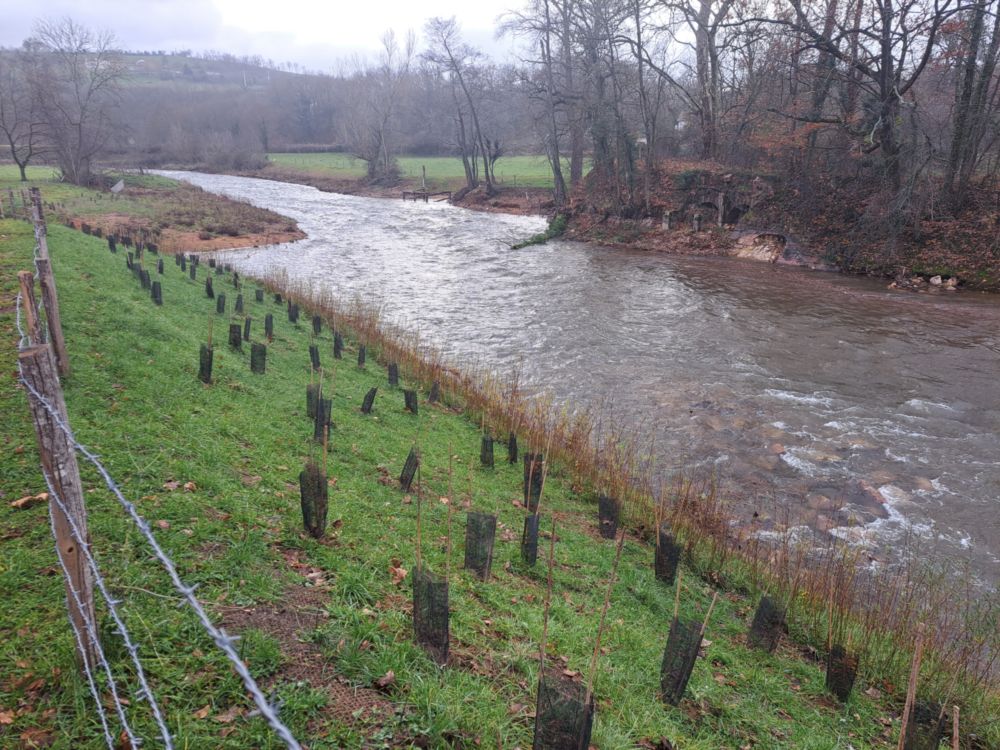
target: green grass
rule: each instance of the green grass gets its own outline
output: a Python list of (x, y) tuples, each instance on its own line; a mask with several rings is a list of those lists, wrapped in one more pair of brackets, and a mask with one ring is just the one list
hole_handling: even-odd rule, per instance
[[(276, 166), (327, 176), (355, 179), (365, 176), (365, 162), (345, 153), (271, 153), (267, 156)], [(461, 160), (456, 157), (399, 156), (398, 162), (403, 177), (419, 182), (421, 178), (421, 168), (426, 166), (428, 187), (433, 190), (456, 189), (464, 185), (465, 177)], [(505, 187), (524, 187), (553, 188), (551, 169), (545, 156), (503, 156), (496, 162), (495, 172), (498, 183)], [(568, 161), (565, 167), (568, 174)]]
[[(511, 503), (519, 494), (521, 467), (498, 462), (496, 470), (472, 469), (474, 508), (499, 511), (502, 528), (514, 531), (498, 538), (491, 582), (477, 582), (461, 569), (464, 512), (456, 510), (451, 580), (452, 642), (457, 664), (441, 671), (411, 642), (407, 584), (393, 585), (388, 569), (394, 557), (413, 570), (416, 507), (396, 489), (380, 482), (380, 466), (395, 478), (412, 441), (420, 436), (425, 459), (424, 557), (435, 570), (443, 571), (448, 456), (457, 456), (457, 487), (465, 489), (468, 463), (478, 457), (479, 429), (453, 410), (422, 404), (419, 418), (403, 412), (401, 391), (386, 387), (384, 370), (370, 359), (367, 371), (356, 368), (353, 347), (335, 364), (328, 330), (318, 338), (334, 391), (334, 423), (330, 458), (332, 539), (321, 543), (301, 534), (296, 480), (304, 460), (315, 452), (304, 410), (311, 333), (307, 317), (291, 326), (279, 305), (254, 302), (252, 286), (244, 290), (256, 340), (265, 311), (275, 313), (276, 341), (269, 347), (267, 375), (251, 375), (245, 354), (231, 352), (224, 342), (224, 322), (203, 292), (204, 265), (193, 283), (167, 258), (163, 308), (156, 308), (104, 242), (55, 226), (49, 236), (73, 371), (65, 386), (69, 413), (79, 439), (95, 450), (152, 522), (157, 536), (216, 616), (230, 607), (279, 606), (289, 591), (308, 583), (290, 557), (294, 555), (329, 581), (323, 625), (305, 633), (344, 678), (366, 687), (390, 670), (397, 676), (390, 697), (407, 708), (375, 729), (374, 748), (418, 736), (431, 748), (479, 739), (485, 746), (528, 746), (532, 721), (515, 705), (533, 706), (545, 571), (522, 566), (516, 541), (524, 514)], [(721, 595), (706, 637), (713, 642), (696, 666), (683, 709), (665, 708), (657, 699), (658, 673), (674, 592), (653, 579), (650, 547), (628, 540), (612, 602), (595, 689), (598, 707), (593, 743), (600, 748), (626, 748), (664, 737), (684, 748), (861, 748), (886, 746), (885, 709), (858, 690), (848, 707), (838, 707), (824, 695), (822, 669), (789, 644), (772, 657), (750, 651), (742, 643), (754, 602), (738, 594)], [(8, 376), (0, 389), (3, 428), (0, 589), (12, 593), (1, 613), (0, 710), (17, 714), (13, 724), (0, 726), (0, 746), (34, 728), (53, 732), (53, 748), (99, 748), (102, 742), (85, 687), (77, 675), (44, 507), (14, 512), (7, 501), (42, 490), (24, 398)], [(212, 720), (232, 706), (247, 707), (240, 684), (186, 609), (178, 608), (170, 585), (93, 471), (83, 470), (94, 547), (125, 611), (180, 747), (278, 747), (260, 719)], [(595, 540), (592, 498), (577, 496), (558, 469), (547, 484), (545, 507), (559, 517), (549, 654), (573, 670), (586, 673), (614, 547)], [(264, 683), (275, 677), (285, 719), (312, 748), (361, 747), (363, 732), (329, 720), (322, 688), (280, 679), (286, 645), (255, 631), (243, 643), (244, 655)], [(31, 234), (26, 223), (0, 222), (5, 372), (15, 372), (10, 297), (14, 272), (30, 263)], [(208, 388), (196, 380), (197, 352), (211, 319), (216, 320), (215, 383)], [(711, 588), (688, 572), (681, 614), (701, 618), (711, 597)], [(373, 416), (359, 414), (361, 398), (373, 384), (380, 388)], [(141, 706), (134, 712), (139, 729), (151, 738), (151, 725)], [(164, 487), (170, 481), (195, 483), (194, 492)], [(232, 310), (233, 289), (215, 277)], [(115, 669), (130, 674), (120, 654)], [(195, 716), (207, 704), (209, 717)]]

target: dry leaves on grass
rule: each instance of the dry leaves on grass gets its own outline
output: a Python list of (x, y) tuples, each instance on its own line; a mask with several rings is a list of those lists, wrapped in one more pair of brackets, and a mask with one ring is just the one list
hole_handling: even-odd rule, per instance
[(237, 718), (243, 714), (243, 709), (234, 705), (224, 712), (216, 715), (212, 717), (212, 720), (218, 723), (228, 724), (233, 722)]
[(392, 583), (397, 586), (401, 584), (406, 577), (408, 573), (407, 569), (403, 568), (400, 560), (393, 558), (390, 564), (388, 571), (392, 579)]
[(16, 510), (22, 510), (30, 508), (48, 501), (49, 495), (47, 492), (42, 492), (35, 495), (31, 495), (20, 498), (11, 502), (10, 507)]
[(169, 480), (162, 485), (163, 489), (170, 491), (175, 491), (181, 488), (189, 492), (194, 492), (197, 490), (197, 486), (194, 482), (190, 481), (182, 483), (176, 480)]

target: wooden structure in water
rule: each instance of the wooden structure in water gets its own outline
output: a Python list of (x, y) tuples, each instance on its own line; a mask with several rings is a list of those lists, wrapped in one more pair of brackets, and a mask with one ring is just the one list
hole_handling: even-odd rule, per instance
[(452, 195), (451, 191), (432, 192), (425, 190), (418, 190), (416, 191), (403, 191), (402, 196), (404, 201), (409, 199), (414, 201), (423, 200), (425, 203), (432, 199), (439, 200), (450, 200)]

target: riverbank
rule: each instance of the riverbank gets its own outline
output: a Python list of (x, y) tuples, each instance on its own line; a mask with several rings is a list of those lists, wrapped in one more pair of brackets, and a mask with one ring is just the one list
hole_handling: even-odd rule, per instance
[[(193, 281), (171, 263), (164, 264), (164, 307), (155, 307), (103, 240), (53, 226), (50, 241), (74, 372), (65, 385), (70, 418), (81, 441), (97, 450), (155, 526), (157, 534), (225, 626), (244, 633), (243, 655), (283, 701), (282, 714), (311, 747), (361, 747), (365, 742), (526, 745), (530, 740), (537, 643), (540, 637), (544, 570), (522, 566), (517, 543), (524, 510), (516, 506), (522, 471), (498, 459), (496, 469), (466, 468), (480, 453), (479, 425), (455, 411), (469, 405), (456, 392), (452, 410), (427, 403), (427, 385), (404, 366), (404, 383), (421, 391), (419, 416), (409, 415), (372, 358), (365, 370), (356, 367), (357, 341), (349, 341), (344, 361), (333, 361), (330, 329), (313, 337), (307, 311), (295, 326), (269, 296), (257, 303), (249, 283), (243, 289), (255, 341), (264, 312), (275, 314), (275, 333), (264, 377), (250, 374), (244, 355), (217, 344), (215, 384), (205, 388), (196, 379), (198, 345), (205, 340), (208, 320), (227, 321), (203, 291), (204, 263)], [(682, 708), (664, 708), (657, 699), (658, 668), (674, 591), (653, 579), (650, 547), (633, 536), (626, 542), (595, 686), (598, 707), (594, 743), (597, 747), (834, 747), (846, 736), (856, 748), (894, 746), (907, 654), (882, 646), (862, 659), (863, 677), (846, 709), (826, 696), (818, 656), (823, 650), (824, 608), (796, 599), (790, 639), (771, 657), (747, 649), (744, 635), (763, 581), (728, 555), (720, 559), (691, 536), (680, 612), (700, 621), (719, 582), (726, 581)], [(17, 511), (4, 502), (0, 511), (5, 564), (0, 573), (4, 590), (21, 592), (0, 617), (0, 631), (11, 634), (0, 687), (0, 738), (55, 747), (97, 747), (100, 735), (90, 711), (67, 712), (79, 695), (58, 578), (39, 574), (53, 563), (42, 506)], [(157, 658), (147, 660), (158, 694), (169, 695), (170, 722), (192, 747), (270, 747), (260, 720), (247, 717), (240, 686), (187, 624), (188, 612), (174, 607), (167, 584), (143, 564), (144, 557), (94, 477), (85, 477), (95, 548)], [(549, 657), (579, 681), (586, 679), (603, 591), (614, 555), (611, 543), (597, 543), (592, 487), (578, 486), (571, 464), (555, 467), (546, 486), (543, 512), (557, 518), (556, 571)], [(453, 664), (441, 672), (410, 640), (407, 574), (414, 558), (415, 497), (398, 492), (393, 481), (414, 438), (424, 454), (424, 557), (437, 570), (447, 570), (447, 510), (454, 509), (451, 579)], [(305, 458), (316, 454), (302, 396), (309, 379), (308, 345), (318, 341), (333, 400), (330, 539), (319, 542), (301, 534), (295, 478)], [(23, 396), (11, 378), (2, 389), (6, 450), (1, 458), (6, 502), (41, 491)], [(500, 512), (492, 581), (482, 584), (458, 569), (469, 472), (473, 508)], [(13, 342), (12, 272), (30, 264), (31, 236), (27, 224), (0, 223), (0, 252), (4, 273), (3, 329)], [(990, 716), (985, 694), (971, 696), (962, 716)], [(371, 386), (380, 387), (374, 413), (365, 418), (357, 409)], [(218, 291), (231, 289), (230, 277), (214, 276)], [(7, 343), (2, 355), (12, 371), (13, 346)], [(385, 344), (368, 338), (371, 358)], [(450, 456), (458, 469), (449, 488)]]
[[(278, 164), (270, 164), (262, 169), (228, 172), (227, 174), (308, 185), (322, 191), (356, 196), (398, 200), (404, 200), (404, 194), (419, 190), (421, 186), (419, 179), (405, 178), (390, 186), (374, 184), (357, 177), (341, 177), (318, 171), (291, 167)], [(479, 211), (523, 215), (543, 215), (552, 211), (554, 206), (550, 189), (534, 186), (511, 187), (505, 186), (498, 187), (492, 195), (487, 195), (484, 190), (462, 192), (462, 184), (453, 180), (439, 180), (427, 188), (433, 192), (450, 192), (453, 196), (450, 202), (454, 205)], [(440, 194), (430, 200), (446, 200)]]
[[(607, 191), (588, 183), (573, 193), (567, 210), (567, 238), (615, 248), (709, 257), (726, 257), (882, 278), (890, 289), (933, 294), (966, 290), (1000, 292), (1000, 245), (988, 195), (976, 197), (981, 204), (957, 220), (928, 220), (919, 227), (905, 227), (893, 239), (877, 239), (880, 229), (866, 226), (862, 210), (868, 198), (827, 192), (818, 202), (787, 188), (766, 174), (738, 173), (712, 162), (664, 161), (648, 202), (652, 219), (620, 219), (605, 204)], [(330, 167), (322, 160), (343, 155), (313, 155), (288, 155), (263, 169), (235, 174), (310, 185), (325, 191), (398, 200), (421, 183), (412, 173), (393, 186), (373, 185), (345, 166)], [(489, 197), (480, 189), (463, 195), (454, 203), (470, 209), (518, 214), (554, 215), (551, 189), (530, 183), (523, 187), (502, 186)], [(464, 182), (455, 176), (433, 180), (433, 189), (458, 192)]]
[[(128, 237), (150, 243), (163, 252), (172, 253), (249, 247), (298, 241), (306, 236), (293, 221), (277, 213), (202, 190), (188, 183), (162, 178), (154, 175), (129, 173), (121, 176), (124, 188), (118, 195), (105, 190), (85, 189), (55, 180), (50, 167), (32, 167), (28, 169), (29, 183), (20, 183), (15, 167), (0, 165), (0, 199), (9, 215), (11, 196), (19, 212), (23, 211), (24, 195), (30, 187), (39, 187), (43, 192), (47, 217), (50, 222), (63, 224), (98, 237), (110, 236)], [(109, 187), (119, 178), (116, 174), (105, 177)]]

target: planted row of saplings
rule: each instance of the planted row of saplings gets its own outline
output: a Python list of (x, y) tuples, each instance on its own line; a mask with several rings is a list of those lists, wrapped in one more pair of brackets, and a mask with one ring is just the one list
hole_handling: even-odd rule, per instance
[[(587, 747), (594, 715), (593, 681), (604, 623), (603, 611), (590, 672), (585, 685), (566, 677), (561, 671), (545, 669), (544, 635), (541, 642), (535, 725), (535, 748)], [(673, 707), (680, 703), (694, 670), (717, 593), (702, 621), (680, 618), (679, 608), (682, 585), (678, 564), (683, 550), (667, 524), (658, 525), (653, 564), (655, 577), (667, 585), (676, 585), (675, 606), (660, 668), (661, 699)], [(404, 493), (417, 489), (417, 563), (413, 578), (413, 638), (438, 665), (447, 665), (450, 638), (449, 571), (442, 575), (433, 572), (421, 559), (421, 512), (423, 491), (419, 479), (421, 456), (417, 445), (411, 447), (398, 481)], [(310, 381), (306, 389), (306, 414), (313, 424), (313, 440), (322, 445), (322, 461), (309, 459), (299, 477), (301, 508), (305, 530), (318, 539), (326, 533), (328, 509), (327, 459), (332, 418), (332, 399), (324, 398), (320, 349), (315, 340), (309, 346)], [(527, 511), (521, 538), (521, 558), (529, 567), (537, 563), (540, 519), (539, 509), (547, 468), (543, 453), (524, 453), (523, 505)], [(498, 514), (469, 510), (466, 521), (464, 567), (484, 582), (490, 579)], [(762, 596), (747, 635), (748, 646), (770, 653), (775, 650), (785, 629), (785, 608), (770, 596)], [(848, 644), (828, 643), (826, 686), (841, 701), (849, 700), (859, 665)], [(932, 747), (933, 738), (942, 736), (946, 716), (923, 704), (916, 703), (908, 709), (905, 749)], [(621, 504), (614, 498), (603, 494), (598, 497), (598, 531), (603, 538), (619, 540), (604, 610), (613, 587), (624, 533), (618, 533)], [(480, 444), (480, 465), (493, 468), (495, 437), (484, 432)], [(299, 304), (275, 294), (275, 304), (287, 303), (288, 321), (299, 322)], [(506, 441), (508, 463), (518, 463), (517, 434), (511, 432)], [(372, 412), (378, 388), (373, 386), (365, 395), (359, 408), (364, 415)], [(404, 389), (404, 409), (418, 415), (417, 391)], [(341, 333), (333, 332), (333, 357), (341, 360), (345, 346)], [(399, 387), (399, 366), (391, 361), (387, 367), (389, 387)], [(550, 544), (549, 575), (545, 622), (547, 628), (554, 544)], [(450, 568), (453, 503), (449, 502), (447, 543)], [(312, 316), (312, 333), (317, 337), (322, 329), (322, 317)], [(366, 345), (358, 345), (358, 367), (366, 366)], [(434, 382), (427, 400), (433, 403), (439, 399), (440, 385)], [(266, 315), (267, 337), (273, 337), (273, 315)], [(225, 314), (224, 294), (216, 298), (218, 314)], [(206, 279), (206, 294), (214, 296), (210, 275)], [(242, 295), (237, 296), (236, 313), (243, 313)], [(256, 302), (263, 302), (264, 290), (256, 289)], [(229, 267), (216, 267), (216, 273), (230, 271)], [(233, 274), (233, 283), (239, 289), (238, 274)]]
[[(250, 342), (252, 318), (246, 314), (240, 278), (237, 273), (233, 273), (232, 281), (236, 294), (233, 316), (243, 316), (240, 321), (232, 319), (229, 325), (228, 342), (233, 352), (243, 352), (245, 342), (250, 344), (250, 370), (255, 374), (266, 374), (267, 346), (262, 342)], [(163, 305), (162, 282), (152, 279), (143, 262), (145, 253), (157, 254), (155, 245), (136, 243), (133, 250), (126, 252), (126, 265), (137, 277), (142, 288), (150, 290), (152, 301), (157, 305)], [(199, 379), (206, 384), (212, 384), (214, 356), (213, 339), (213, 322), (209, 320), (207, 343), (201, 345), (199, 355)], [(200, 259), (198, 255), (176, 254), (174, 258), (176, 264), (192, 281), (196, 280)], [(216, 294), (211, 275), (205, 277), (205, 289), (207, 297), (216, 301), (216, 314), (225, 315), (227, 308), (227, 301), (224, 293)], [(264, 337), (269, 342), (273, 340), (274, 322), (272, 314), (267, 313), (264, 323)], [(232, 268), (217, 263), (211, 258), (208, 266), (216, 269), (216, 274), (228, 273)], [(163, 277), (165, 270), (163, 258), (156, 258), (156, 273)], [(117, 239), (113, 236), (108, 236), (108, 248), (113, 253), (117, 253)], [(258, 303), (264, 302), (264, 289), (256, 288), (255, 298)]]
[[(679, 615), (682, 586), (679, 565), (683, 550), (667, 523), (658, 526), (652, 567), (657, 580), (676, 587), (674, 610), (660, 668), (660, 696), (665, 703), (676, 707), (683, 698), (695, 666), (718, 595), (716, 591), (703, 619), (683, 618)], [(544, 669), (544, 650), (541, 654), (536, 704), (535, 747), (587, 747), (593, 716), (594, 704), (592, 691), (594, 663), (585, 686)], [(442, 578), (423, 566), (419, 559), (420, 511), (417, 505), (418, 560), (413, 603), (415, 639), (441, 665), (447, 663), (448, 618), (447, 574)], [(540, 497), (547, 470), (543, 454), (528, 453), (524, 457), (524, 506), (527, 510), (521, 544), (522, 561), (534, 566), (537, 556)], [(942, 706), (908, 700), (904, 713), (901, 747), (911, 750), (937, 747), (948, 722)], [(497, 516), (472, 511), (467, 516), (465, 566), (484, 580), (488, 580)], [(773, 654), (786, 630), (785, 606), (766, 594), (760, 600), (746, 636), (747, 647)], [(827, 648), (826, 688), (842, 702), (848, 701), (856, 679), (858, 663), (849, 646), (832, 640), (833, 621), (831, 612)], [(616, 503), (605, 495), (599, 505), (598, 525), (602, 536), (619, 542), (608, 591), (610, 596), (624, 535), (607, 530), (617, 524)], [(410, 451), (399, 481), (402, 490), (409, 491), (419, 468), (419, 451)], [(493, 467), (493, 438), (482, 437), (480, 460), (484, 466)], [(508, 437), (508, 462), (517, 462), (517, 436)], [(599, 651), (607, 598), (593, 653)], [(549, 579), (551, 585), (552, 552), (550, 548)], [(418, 499), (423, 494), (418, 485)], [(450, 548), (450, 516), (448, 536)]]
[[(437, 664), (444, 666), (448, 661), (450, 634), (449, 569), (442, 576), (423, 563), (421, 550), (423, 490), (419, 477), (422, 455), (415, 444), (406, 457), (399, 479), (401, 491), (410, 492), (417, 488), (416, 563), (413, 579), (413, 638)], [(535, 747), (587, 747), (594, 714), (593, 680), (596, 661), (585, 686), (563, 675), (560, 670), (545, 670), (544, 637), (541, 642), (535, 728)], [(674, 615), (661, 664), (661, 689), (664, 702), (674, 706), (680, 702), (692, 673), (714, 603), (703, 621), (696, 623), (680, 619), (678, 612), (681, 587), (677, 569), (681, 548), (664, 526), (657, 541), (654, 569), (658, 578), (677, 585)], [(313, 422), (313, 440), (323, 443), (322, 462), (310, 459), (299, 476), (301, 510), (305, 530), (318, 539), (325, 535), (329, 504), (327, 465), (333, 401), (324, 397), (324, 379), (318, 343), (309, 344), (310, 381), (306, 388), (306, 414)], [(523, 496), (526, 512), (521, 540), (521, 558), (529, 567), (537, 563), (541, 500), (547, 468), (543, 453), (528, 452), (524, 456)], [(496, 513), (469, 510), (466, 518), (464, 567), (484, 582), (490, 579), (498, 518)], [(783, 626), (783, 617), (777, 619), (757, 613), (748, 642), (773, 651)], [(615, 572), (625, 534), (617, 535), (618, 503), (603, 495), (599, 504), (599, 523), (602, 537), (620, 539)], [(480, 463), (487, 468), (494, 467), (494, 437), (483, 433), (480, 444)], [(452, 469), (449, 465), (447, 560), (450, 568), (453, 491), (451, 485)], [(506, 441), (507, 461), (518, 462), (517, 435), (511, 432)], [(363, 414), (371, 413), (378, 388), (369, 389), (360, 407)], [(387, 368), (389, 387), (399, 387), (399, 366), (391, 361)], [(416, 391), (406, 391), (406, 409), (417, 415)], [(763, 598), (760, 611), (773, 613), (771, 599)], [(318, 316), (313, 318), (313, 335), (320, 334), (322, 322)], [(595, 648), (596, 655), (603, 630), (603, 614)], [(358, 365), (364, 366), (364, 346), (360, 346)], [(341, 358), (342, 344), (338, 348), (335, 335), (335, 358)], [(549, 581), (555, 546), (550, 545)], [(545, 620), (547, 629), (549, 599), (547, 595)], [(290, 308), (290, 321), (298, 316)], [(470, 509), (472, 500), (471, 480), (469, 492)]]

